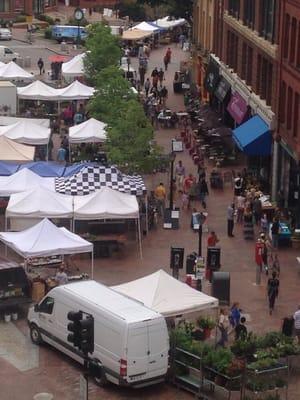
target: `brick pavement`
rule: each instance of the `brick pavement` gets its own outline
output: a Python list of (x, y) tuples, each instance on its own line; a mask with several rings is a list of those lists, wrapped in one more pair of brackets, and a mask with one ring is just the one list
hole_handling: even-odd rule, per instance
[[(232, 187), (226, 187), (224, 191), (211, 190), (208, 200), (209, 226), (216, 231), (221, 240), (222, 254), (222, 269), (231, 273), (231, 301), (239, 301), (242, 309), (252, 317), (248, 327), (256, 332), (265, 332), (272, 329), (280, 329), (281, 318), (293, 312), (299, 301), (298, 286), (299, 279), (296, 261), (297, 251), (290, 249), (283, 249), (278, 252), (282, 267), (280, 294), (273, 317), (268, 314), (266, 295), (266, 278), (262, 278), (262, 285), (258, 287), (254, 285), (255, 275), (253, 243), (244, 241), (241, 226), (235, 229), (235, 238), (231, 239), (226, 237), (226, 207), (232, 199)], [(160, 226), (156, 231), (150, 231), (143, 241), (144, 258), (140, 261), (135, 243), (126, 246), (123, 252), (108, 259), (97, 259), (95, 265), (95, 279), (109, 285), (116, 284), (134, 279), (153, 272), (159, 268), (163, 268), (168, 272), (170, 245), (184, 246), (186, 254), (197, 249), (197, 236), (189, 228), (190, 212), (183, 212), (180, 221), (180, 229), (176, 231), (163, 230)], [(40, 391), (48, 391), (55, 394), (55, 399), (74, 400), (78, 393), (78, 379), (80, 368), (74, 363), (56, 351), (46, 347), (40, 349), (40, 367), (22, 374), (0, 357), (0, 380), (2, 397), (5, 393), (5, 400), (31, 399), (34, 394)], [(90, 400), (102, 398), (109, 399), (151, 399), (158, 398), (163, 400), (176, 399), (183, 400), (193, 398), (188, 394), (165, 385), (134, 392), (112, 386), (107, 389), (100, 389), (91, 385)], [(190, 54), (182, 53), (179, 48), (172, 46), (173, 58), (165, 81), (169, 90), (168, 106), (172, 109), (181, 110), (183, 106), (181, 95), (173, 95), (172, 84), (173, 75), (179, 66), (179, 62), (183, 57), (188, 58)], [(170, 140), (179, 132), (160, 128), (155, 134), (157, 142), (165, 148), (166, 152), (170, 152)], [(149, 67), (149, 74), (154, 66), (160, 67), (165, 49), (161, 48), (152, 52)], [(294, 378), (289, 390), (289, 400), (298, 400), (300, 391), (299, 379)], [(178, 158), (182, 159), (188, 172), (197, 172), (186, 150)], [(167, 185), (168, 177), (160, 174), (147, 178), (149, 190), (163, 179)], [(81, 269), (89, 271), (88, 261), (80, 258)], [(21, 322), (19, 326), (27, 333), (26, 324)], [(206, 285), (204, 291), (209, 293), (210, 287)]]

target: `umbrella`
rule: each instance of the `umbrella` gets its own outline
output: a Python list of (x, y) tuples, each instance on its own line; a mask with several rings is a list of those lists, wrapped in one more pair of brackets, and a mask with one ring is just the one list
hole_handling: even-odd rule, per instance
[(60, 62), (62, 63), (67, 61), (71, 58), (70, 57), (62, 55), (56, 54), (49, 56), (49, 61), (51, 62), (55, 62), (53, 63), (58, 62), (58, 63)]

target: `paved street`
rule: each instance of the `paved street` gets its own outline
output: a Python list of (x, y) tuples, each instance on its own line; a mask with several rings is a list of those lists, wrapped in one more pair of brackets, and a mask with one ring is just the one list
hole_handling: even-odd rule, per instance
[[(278, 252), (281, 264), (280, 293), (273, 316), (269, 316), (266, 295), (266, 278), (262, 277), (262, 286), (255, 286), (254, 243), (243, 240), (241, 227), (235, 227), (235, 238), (228, 238), (226, 234), (226, 210), (233, 197), (232, 187), (228, 184), (223, 191), (211, 190), (207, 202), (208, 222), (209, 228), (215, 230), (220, 239), (222, 270), (231, 272), (231, 301), (240, 301), (240, 307), (252, 318), (247, 327), (257, 333), (280, 329), (282, 318), (294, 312), (300, 300), (298, 288), (300, 279), (296, 260), (297, 252), (292, 249), (283, 249)], [(136, 244), (126, 245), (123, 252), (108, 259), (97, 259), (95, 264), (95, 279), (109, 285), (117, 284), (140, 277), (162, 268), (169, 272), (169, 261), (170, 245), (185, 247), (185, 255), (197, 249), (197, 235), (190, 230), (190, 212), (183, 211), (180, 218), (180, 229), (176, 231), (163, 230), (160, 226), (156, 231), (150, 231), (143, 241), (143, 260), (139, 259)], [(45, 346), (39, 349), (39, 367), (22, 372), (0, 354), (0, 370), (1, 400), (30, 400), (35, 393), (46, 391), (53, 393), (56, 400), (71, 400), (78, 399), (80, 366), (58, 352)], [(137, 391), (126, 390), (111, 386), (106, 389), (101, 389), (91, 384), (89, 400), (104, 399), (114, 400), (137, 399), (185, 400), (193, 397), (168, 385), (162, 385)], [(169, 92), (168, 107), (178, 111), (183, 109), (183, 99), (181, 95), (173, 94), (172, 82), (175, 71), (179, 69), (180, 60), (189, 59), (189, 53), (183, 53), (177, 46), (172, 46), (172, 61), (166, 76), (166, 82)], [(178, 131), (167, 129), (159, 129), (155, 134), (157, 142), (164, 147), (166, 153), (170, 151), (171, 139), (177, 135)], [(165, 48), (161, 48), (152, 52), (148, 72), (150, 74), (154, 66), (161, 67)], [(157, 175), (145, 178), (150, 192), (162, 179), (168, 186), (168, 176)], [(196, 169), (187, 151), (176, 158), (181, 159), (188, 172), (196, 173)], [(299, 400), (300, 384), (294, 382), (289, 389), (289, 400)], [(30, 50), (35, 61), (38, 57), (39, 48), (27, 45), (21, 45), (20, 54), (28, 54)], [(88, 260), (78, 258), (78, 264), (83, 271), (89, 272)], [(24, 319), (17, 324), (22, 333), (28, 337), (28, 330)], [(206, 233), (204, 234), (203, 249), (205, 254)], [(207, 284), (203, 290), (210, 294), (210, 288)], [(43, 49), (41, 43), (41, 52), (46, 55), (48, 51)], [(11, 47), (19, 45), (14, 40)], [(4, 324), (0, 323), (0, 331)]]

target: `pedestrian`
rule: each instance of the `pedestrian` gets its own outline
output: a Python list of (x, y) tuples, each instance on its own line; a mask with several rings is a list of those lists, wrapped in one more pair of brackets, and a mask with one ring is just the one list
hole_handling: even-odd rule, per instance
[(239, 303), (238, 302), (234, 302), (230, 310), (229, 321), (233, 328), (237, 326), (238, 325), (240, 321), (241, 315), (239, 307)]
[(272, 240), (272, 246), (277, 249), (278, 247), (279, 230), (280, 230), (279, 220), (276, 218), (274, 218), (271, 228)]
[(140, 65), (139, 68), (139, 70), (140, 82), (143, 87), (145, 80), (145, 78), (146, 70), (144, 66)]
[(233, 203), (229, 205), (227, 211), (227, 231), (228, 237), (234, 237), (233, 233), (234, 223), (235, 206), (234, 203)]
[(274, 309), (275, 301), (278, 296), (279, 292), (279, 279), (278, 281), (276, 272), (273, 272), (272, 274), (272, 278), (269, 278), (267, 286), (267, 292), (269, 303), (269, 312), (271, 316)]
[(254, 238), (253, 216), (253, 214), (249, 205), (245, 208), (243, 215), (243, 235), (245, 240), (253, 240)]
[(191, 173), (188, 175), (189, 176), (185, 178), (183, 182), (183, 189), (185, 193), (189, 193), (188, 192), (194, 181), (194, 178), (192, 174)]
[(267, 234), (268, 230), (268, 222), (267, 215), (264, 213), (261, 218), (260, 225), (261, 231), (266, 234)]
[(183, 187), (183, 183), (185, 176), (185, 169), (184, 165), (183, 165), (181, 160), (179, 160), (175, 167), (175, 175), (177, 182), (178, 187), (181, 191)]
[(245, 207), (245, 198), (242, 194), (238, 196), (237, 197), (237, 223), (242, 224), (243, 222), (243, 218)]
[(172, 52), (170, 48), (170, 47), (167, 49), (166, 56), (168, 60), (168, 63), (171, 63), (171, 58)]
[(39, 69), (39, 74), (42, 75), (42, 73), (46, 72), (44, 70), (44, 62), (42, 58), (40, 57), (38, 60), (37, 64)]
[(162, 85), (162, 83), (164, 79), (164, 73), (163, 68), (159, 68), (161, 69), (158, 71), (158, 76), (160, 84)]
[(227, 313), (228, 312), (224, 309), (220, 309), (220, 314), (218, 322), (218, 329), (220, 330), (221, 336), (221, 337), (217, 344), (223, 347), (225, 347), (225, 346), (228, 341), (228, 337), (229, 321)]
[(219, 241), (219, 239), (214, 231), (211, 231), (209, 236), (208, 237), (207, 242), (207, 246), (210, 247), (216, 247), (216, 246)]
[(65, 267), (64, 263), (62, 263), (59, 268), (59, 270), (56, 274), (55, 276), (55, 280), (58, 284), (59, 285), (63, 285), (68, 283), (68, 277), (65, 271)]
[(269, 249), (271, 246), (270, 242), (268, 241), (267, 236), (263, 233), (260, 234), (260, 238), (262, 245), (262, 252), (261, 256), (262, 260), (262, 265), (265, 271), (266, 275), (268, 275), (269, 266), (268, 263), (268, 257)]
[(294, 321), (295, 335), (296, 335), (298, 340), (298, 344), (300, 345), (300, 305), (298, 305), (298, 309), (294, 314), (293, 319), (294, 317)]
[(179, 41), (181, 48), (182, 50), (184, 45), (185, 40), (185, 36), (182, 32), (179, 36)]
[(155, 198), (157, 202), (158, 210), (160, 216), (163, 217), (164, 215), (165, 206), (166, 194), (166, 190), (162, 182), (156, 187), (156, 188), (154, 192)]
[(259, 200), (259, 196), (255, 196), (253, 203), (253, 209), (254, 217), (256, 225), (258, 225), (261, 219), (262, 211), (262, 204), (260, 198)]
[(150, 88), (151, 85), (150, 80), (151, 79), (147, 78), (144, 85), (146, 96), (148, 97), (149, 92)]
[(152, 78), (158, 76), (158, 70), (156, 66), (152, 71), (151, 76)]
[(235, 196), (239, 196), (241, 194), (242, 190), (243, 182), (243, 178), (242, 178), (240, 173), (238, 173), (237, 176), (234, 181), (234, 192)]
[(246, 319), (245, 317), (241, 317), (240, 321), (236, 326), (234, 329), (235, 333), (235, 340), (246, 340), (247, 338), (248, 333), (247, 328), (245, 325), (246, 321)]
[(203, 208), (206, 209), (206, 204), (205, 199), (208, 194), (209, 196), (208, 186), (206, 181), (203, 177), (199, 183), (199, 199), (201, 203)]
[(163, 86), (161, 90), (161, 98), (163, 106), (164, 107), (165, 107), (167, 98), (168, 96), (168, 91), (166, 87), (167, 86)]
[(180, 206), (182, 210), (184, 210), (188, 209), (188, 194), (183, 192), (182, 190), (178, 190), (180, 191), (178, 192), (180, 197)]
[(165, 70), (166, 71), (167, 71), (169, 62), (168, 57), (165, 55), (163, 59)]

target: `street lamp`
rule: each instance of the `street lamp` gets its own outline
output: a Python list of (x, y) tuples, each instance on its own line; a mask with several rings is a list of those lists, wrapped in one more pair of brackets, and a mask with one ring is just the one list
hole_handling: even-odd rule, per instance
[(169, 207), (172, 212), (173, 209), (173, 189), (174, 171), (174, 162), (176, 158), (176, 154), (173, 150), (170, 154), (170, 165), (171, 163), (170, 170), (170, 202)]

